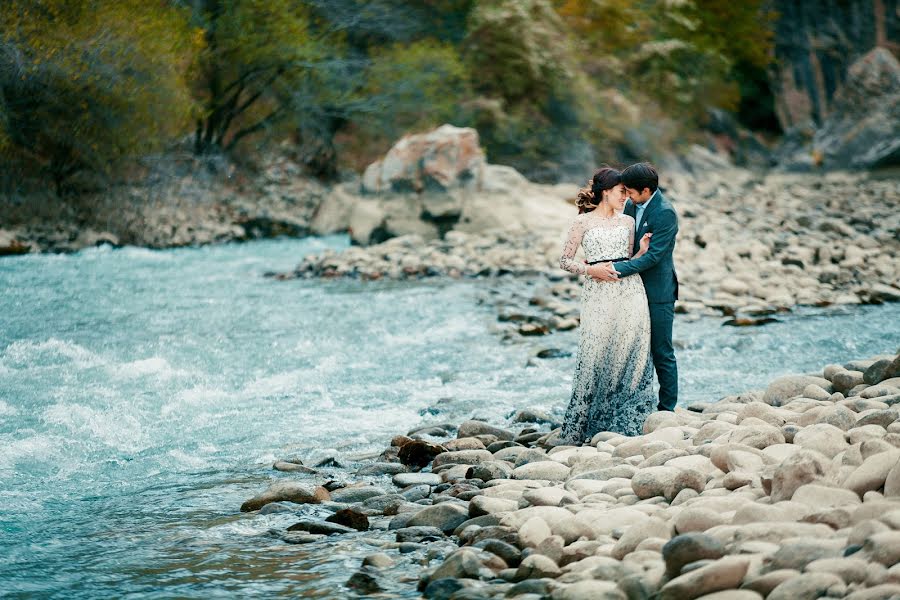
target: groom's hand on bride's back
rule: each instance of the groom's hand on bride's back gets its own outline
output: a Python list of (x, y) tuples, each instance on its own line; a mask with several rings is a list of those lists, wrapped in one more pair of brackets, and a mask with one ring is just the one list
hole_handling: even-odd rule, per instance
[(589, 265), (587, 268), (587, 275), (596, 280), (603, 281), (614, 281), (620, 278), (618, 274), (610, 262), (597, 263), (599, 264)]

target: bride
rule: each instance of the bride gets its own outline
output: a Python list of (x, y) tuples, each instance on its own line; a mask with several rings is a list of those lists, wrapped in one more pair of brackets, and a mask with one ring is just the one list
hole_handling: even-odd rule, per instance
[[(588, 187), (580, 191), (577, 202), (579, 213), (571, 225), (559, 266), (568, 271), (587, 276), (582, 289), (580, 337), (572, 394), (567, 408), (558, 444), (582, 444), (603, 430), (632, 436), (641, 434), (644, 420), (654, 409), (656, 402), (652, 387), (653, 367), (650, 351), (650, 323), (647, 299), (641, 277), (629, 276), (613, 281), (600, 281), (593, 278), (594, 263), (614, 262), (636, 258), (648, 250), (651, 233), (640, 239), (640, 250), (632, 257), (635, 227), (633, 217), (621, 214), (626, 198), (619, 171), (605, 166), (595, 173)], [(579, 245), (583, 247), (587, 265), (574, 258)]]

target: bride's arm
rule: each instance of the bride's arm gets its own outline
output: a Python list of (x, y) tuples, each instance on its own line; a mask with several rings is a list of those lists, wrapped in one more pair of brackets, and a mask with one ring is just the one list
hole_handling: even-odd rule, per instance
[(560, 267), (567, 271), (581, 275), (586, 274), (587, 266), (578, 261), (574, 260), (575, 255), (583, 237), (584, 232), (584, 228), (582, 219), (576, 218), (570, 227), (560, 260)]

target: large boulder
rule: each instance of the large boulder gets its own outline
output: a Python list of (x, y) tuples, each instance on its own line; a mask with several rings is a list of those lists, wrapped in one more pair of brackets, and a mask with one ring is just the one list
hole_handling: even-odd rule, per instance
[(363, 177), (362, 192), (372, 194), (387, 192), (447, 192), (457, 188), (472, 189), (480, 187), (486, 162), (477, 131), (471, 128), (461, 128), (450, 125), (444, 125), (427, 133), (403, 136), (388, 152), (383, 158), (369, 165)]
[(858, 60), (849, 68), (847, 80), (836, 97), (832, 112), (815, 134), (813, 141), (813, 152), (820, 156), (825, 166), (835, 168), (870, 168), (889, 165), (900, 164), (900, 64), (891, 52), (885, 48), (877, 47)]

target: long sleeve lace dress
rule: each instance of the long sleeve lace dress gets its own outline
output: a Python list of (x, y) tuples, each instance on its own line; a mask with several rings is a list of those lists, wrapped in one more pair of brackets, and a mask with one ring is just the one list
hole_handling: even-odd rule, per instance
[[(650, 323), (647, 299), (640, 276), (629, 276), (609, 283), (586, 277), (582, 288), (580, 338), (571, 398), (567, 408), (560, 436), (560, 443), (581, 444), (603, 430), (632, 436), (641, 434), (644, 420), (654, 409), (656, 402), (653, 392), (653, 367), (650, 351)], [(579, 245), (583, 247), (586, 260), (590, 263), (631, 258), (634, 237), (634, 219), (622, 214), (607, 218), (591, 212), (579, 215), (571, 226), (559, 265), (567, 271), (584, 275), (587, 266), (574, 258)]]

